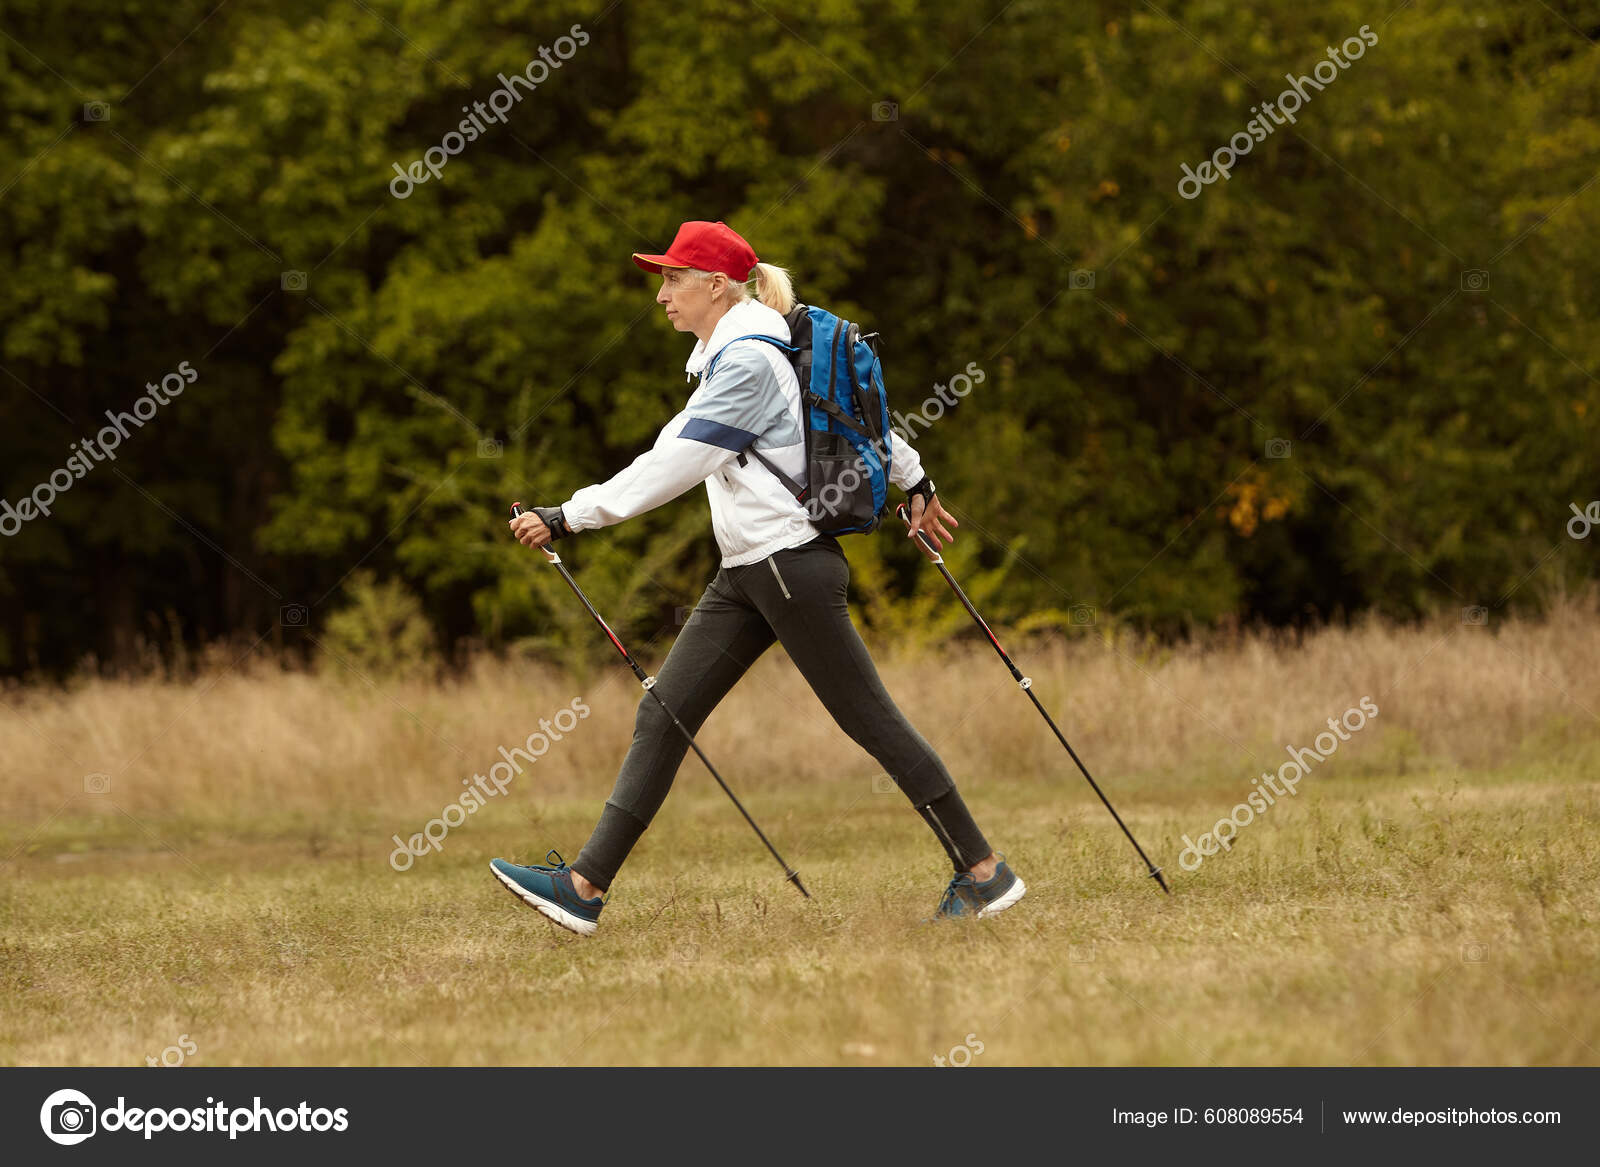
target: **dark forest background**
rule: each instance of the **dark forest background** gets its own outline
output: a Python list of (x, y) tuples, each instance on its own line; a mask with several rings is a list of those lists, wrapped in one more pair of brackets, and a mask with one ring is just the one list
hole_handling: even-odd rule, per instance
[[(964, 528), (950, 560), (997, 623), (1078, 633), (1126, 625), (1158, 634), (1477, 608), (1486, 620), (1596, 576), (1595, 541), (1570, 534), (1571, 507), (1600, 497), (1600, 337), (1592, 326), (1600, 259), (1600, 13), (1580, 1), (1380, 3), (867, 3), (493, 3), (411, 0), (6, 3), (0, 27), (0, 497), (15, 507), (118, 412), (187, 361), (196, 381), (0, 546), (0, 674), (40, 675), (174, 663), (217, 641), (303, 649), (323, 638), (398, 657), (458, 662), (472, 645), (590, 654), (596, 637), (556, 576), (506, 536), (508, 502), (553, 503), (625, 466), (689, 391), (680, 368), (692, 340), (668, 328), (629, 252), (665, 247), (682, 219), (726, 219), (767, 259), (793, 268), (799, 295), (881, 330), (892, 406), (908, 414), (971, 363), (985, 378), (916, 440)], [(611, 621), (645, 635), (671, 629), (717, 562), (703, 493), (562, 548)], [(881, 636), (927, 639), (955, 633), (965, 619), (891, 523), (848, 544), (861, 616)], [(1194, 200), (1177, 181), (1363, 25), (1378, 42)], [(490, 94), (577, 25), (585, 41), (509, 113), (402, 200), (388, 184)]]

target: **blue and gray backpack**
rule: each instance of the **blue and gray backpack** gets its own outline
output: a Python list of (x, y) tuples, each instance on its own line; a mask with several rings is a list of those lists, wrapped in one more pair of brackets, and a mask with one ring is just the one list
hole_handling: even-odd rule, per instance
[[(821, 308), (797, 305), (785, 318), (790, 327), (791, 344), (763, 334), (750, 334), (733, 340), (760, 339), (784, 351), (796, 372), (806, 424), (802, 425), (809, 479), (805, 485), (795, 482), (752, 446), (738, 456), (740, 465), (746, 465), (745, 453), (753, 456), (786, 486), (824, 535), (873, 532), (888, 507), (889, 465), (889, 414), (876, 333), (861, 335), (858, 326)], [(726, 345), (704, 370), (708, 379)]]

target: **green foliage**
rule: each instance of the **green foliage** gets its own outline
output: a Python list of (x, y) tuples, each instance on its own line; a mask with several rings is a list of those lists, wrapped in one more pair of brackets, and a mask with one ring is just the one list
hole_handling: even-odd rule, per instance
[[(465, 639), (594, 659), (593, 635), (557, 580), (505, 537), (508, 502), (554, 503), (626, 466), (690, 391), (677, 375), (689, 341), (663, 323), (629, 252), (664, 245), (684, 218), (725, 218), (796, 275), (799, 293), (882, 330), (893, 406), (911, 409), (972, 362), (987, 378), (916, 440), (967, 536), (951, 560), (997, 623), (1069, 627), (1075, 607), (1165, 635), (1236, 619), (1289, 623), (1370, 609), (1407, 617), (1441, 606), (1534, 604), (1544, 585), (1596, 575), (1593, 548), (1564, 538), (1568, 504), (1595, 496), (1600, 339), (1586, 324), (1599, 270), (1600, 61), (1593, 13), (1575, 0), (1528, 6), (1457, 0), (1403, 7), (1372, 26), (1379, 43), (1195, 200), (1177, 193), (1180, 163), (1197, 164), (1374, 13), (1351, 0), (1316, 5), (944, 3), (838, 1), (792, 9), (699, 0), (670, 5), (379, 0), (355, 5), (24, 0), (0, 17), (0, 238), (11, 261), (0, 295), (0, 493), (15, 503), (150, 382), (189, 359), (200, 381), (0, 549), (0, 669), (65, 668), (89, 651), (113, 660), (149, 612), (177, 611), (192, 640), (269, 631), (285, 603), (319, 603), (356, 562), (411, 590), (447, 652)], [(634, 636), (669, 633), (717, 564), (703, 501), (695, 498), (569, 546), (589, 589)], [(963, 622), (915, 552), (883, 536), (851, 542), (861, 615), (883, 636), (952, 636)], [(396, 199), (389, 180), (576, 23), (589, 41), (428, 181)]]
[(343, 589), (349, 600), (346, 605), (330, 614), (318, 646), (323, 666), (332, 669), (347, 669), (367, 678), (392, 678), (424, 676), (436, 667), (434, 635), (418, 601), (399, 580), (378, 581), (370, 570), (360, 569), (352, 573)]

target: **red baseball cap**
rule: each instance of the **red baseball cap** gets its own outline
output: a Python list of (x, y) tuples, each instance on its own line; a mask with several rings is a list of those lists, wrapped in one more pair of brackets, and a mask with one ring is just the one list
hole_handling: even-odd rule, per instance
[(721, 272), (738, 283), (747, 280), (758, 261), (756, 254), (744, 238), (723, 222), (689, 221), (681, 225), (673, 242), (665, 254), (656, 255), (633, 253), (632, 260), (643, 270), (657, 274), (664, 268)]

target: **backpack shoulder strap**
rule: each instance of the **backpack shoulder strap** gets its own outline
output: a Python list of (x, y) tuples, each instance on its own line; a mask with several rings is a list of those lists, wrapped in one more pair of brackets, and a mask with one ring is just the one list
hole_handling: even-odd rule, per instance
[(764, 334), (746, 334), (729, 340), (710, 361), (704, 370), (703, 379), (708, 379), (724, 353), (735, 343), (745, 340), (759, 340), (770, 344), (790, 354), (797, 352), (797, 348), (772, 336)]
[[(807, 488), (802, 486), (784, 472), (752, 445), (746, 451), (755, 458), (781, 482), (798, 501), (803, 501)], [(741, 452), (740, 456), (742, 460), (744, 452)]]
[[(746, 334), (732, 339), (723, 346), (707, 365), (702, 375), (702, 380), (708, 380), (722, 355), (735, 343), (744, 340), (759, 340), (772, 345), (788, 354), (793, 354), (801, 351), (798, 347), (779, 340), (775, 337), (764, 334)], [(806, 489), (786, 474), (771, 461), (760, 453), (753, 444), (740, 452), (737, 459), (741, 466), (745, 465), (746, 452), (753, 456), (777, 478), (799, 500), (805, 496)]]

